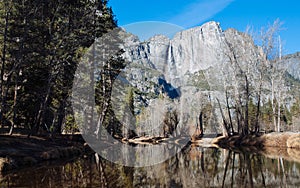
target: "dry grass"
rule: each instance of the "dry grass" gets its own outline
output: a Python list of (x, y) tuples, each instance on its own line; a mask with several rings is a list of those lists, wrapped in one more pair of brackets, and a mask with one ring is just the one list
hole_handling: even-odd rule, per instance
[(292, 161), (300, 162), (300, 150), (298, 149), (288, 148), (270, 147), (265, 147), (264, 150), (259, 152), (261, 154), (269, 158), (274, 159), (284, 158), (285, 160)]
[(286, 148), (288, 147), (287, 142), (287, 140), (291, 137), (295, 135), (297, 135), (297, 133), (286, 132), (284, 133), (274, 133), (266, 134), (262, 136), (263, 144), (266, 147), (281, 147)]
[(275, 159), (279, 159), (278, 158), (282, 157), (286, 159), (290, 158), (288, 152), (287, 153), (287, 148), (279, 147), (264, 147), (263, 151), (260, 153), (269, 158)]
[(300, 150), (291, 148), (287, 148), (287, 151), (293, 162), (294, 161), (300, 162)]
[(248, 146), (263, 147), (290, 148), (300, 149), (300, 133), (284, 132), (280, 133), (273, 133), (265, 134), (261, 136), (252, 135), (248, 135), (243, 137), (241, 137), (237, 135), (229, 137), (219, 137), (213, 140), (212, 143), (216, 144), (222, 147), (236, 147), (243, 146), (247, 147)]
[(287, 143), (287, 147), (289, 148), (293, 148), (300, 149), (300, 134), (294, 134), (296, 135), (292, 135), (289, 139), (288, 137)]

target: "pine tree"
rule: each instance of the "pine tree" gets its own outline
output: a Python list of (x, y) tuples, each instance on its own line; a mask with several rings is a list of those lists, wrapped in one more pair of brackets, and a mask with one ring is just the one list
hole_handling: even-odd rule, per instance
[(8, 119), (17, 124), (22, 125), (31, 129), (31, 134), (38, 134), (42, 128), (60, 133), (67, 112), (71, 112), (69, 98), (76, 69), (80, 58), (86, 49), (94, 42), (96, 37), (100, 37), (106, 32), (117, 26), (111, 8), (107, 7), (107, 1), (103, 0), (94, 1), (86, 0), (63, 1), (19, 0), (14, 1), (0, 1), (0, 20), (1, 30), (0, 43), (1, 67), (0, 71), (1, 77), (0, 83), (1, 97), (1, 110), (0, 114), (1, 122), (3, 126), (3, 120)]

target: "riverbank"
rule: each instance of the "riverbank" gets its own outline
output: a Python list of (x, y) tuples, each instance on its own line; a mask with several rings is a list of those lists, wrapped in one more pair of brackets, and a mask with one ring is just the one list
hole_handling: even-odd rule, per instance
[(221, 136), (213, 138), (200, 138), (192, 142), (193, 146), (203, 147), (203, 143), (205, 146), (221, 148), (236, 152), (237, 153), (253, 153), (264, 156), (268, 158), (275, 159), (284, 159), (288, 161), (292, 161), (300, 163), (300, 134), (291, 132), (283, 132), (279, 133), (273, 132), (275, 133), (271, 133), (260, 135), (249, 135), (242, 137), (240, 135), (236, 135), (228, 137)]
[(83, 143), (85, 143), (81, 136), (82, 135), (62, 135), (52, 139), (44, 137), (36, 137), (32, 136), (29, 138), (25, 135), (16, 134), (18, 135), (0, 135), (0, 174), (5, 173), (12, 170), (24, 168), (34, 166), (42, 162), (55, 160), (64, 159), (68, 160), (73, 158), (78, 157), (86, 153), (90, 150), (88, 146)]
[(272, 133), (265, 134), (259, 135), (249, 135), (243, 136), (237, 135), (226, 137), (222, 136), (214, 139), (211, 142), (223, 148), (229, 149), (239, 147), (254, 147), (262, 149), (266, 147), (290, 148), (296, 149), (300, 149), (300, 133), (286, 132), (274, 132)]
[[(35, 137), (33, 136), (28, 139), (26, 135), (18, 134), (12, 135), (12, 136), (0, 134), (0, 175), (13, 170), (34, 166), (46, 161), (69, 160), (93, 152), (85, 142), (81, 135), (61, 135), (51, 139), (48, 137)], [(282, 155), (285, 158), (300, 162), (300, 157), (298, 157), (300, 152), (300, 133), (283, 132), (285, 133), (272, 133), (260, 135), (249, 135), (242, 137), (238, 135), (227, 137), (212, 135), (203, 135), (203, 137), (190, 141), (194, 146), (207, 147), (218, 147), (233, 150), (247, 150), (247, 152), (253, 152), (265, 155), (269, 157), (277, 157)], [(177, 144), (187, 144), (189, 139), (188, 137), (174, 139), (176, 138), (152, 137), (139, 137), (139, 138), (124, 140), (126, 139), (121, 140), (124, 144), (145, 145), (153, 145), (162, 143)]]

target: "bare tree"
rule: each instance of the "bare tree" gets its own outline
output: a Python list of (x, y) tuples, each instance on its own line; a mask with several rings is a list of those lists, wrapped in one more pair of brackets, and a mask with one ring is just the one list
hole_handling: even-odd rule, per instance
[(282, 42), (279, 33), (280, 30), (282, 30), (282, 22), (278, 19), (276, 19), (271, 26), (270, 24), (267, 29), (262, 28), (260, 35), (261, 45), (264, 52), (266, 56), (267, 61), (266, 68), (264, 76), (265, 76), (266, 84), (270, 86), (271, 90), (271, 99), (273, 122), (274, 129), (279, 132), (280, 130), (280, 123), (281, 119), (280, 118), (281, 114), (280, 109), (286, 97), (286, 88), (284, 82), (284, 75), (286, 71), (287, 67), (281, 60), (282, 54)]

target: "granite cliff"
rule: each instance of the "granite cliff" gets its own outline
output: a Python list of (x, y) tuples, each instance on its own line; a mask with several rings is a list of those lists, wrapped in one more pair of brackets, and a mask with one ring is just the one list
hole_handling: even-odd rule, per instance
[[(127, 86), (131, 85), (134, 89), (135, 114), (137, 115), (158, 112), (163, 115), (166, 111), (175, 111), (180, 117), (181, 125), (196, 125), (199, 112), (205, 110), (206, 112), (206, 122), (207, 126), (205, 128), (207, 132), (220, 132), (220, 125), (222, 121), (219, 109), (216, 106), (216, 97), (220, 100), (222, 104), (225, 104), (225, 90), (233, 85), (240, 90), (243, 86), (243, 79), (240, 75), (242, 74), (247, 75), (251, 87), (255, 88), (259, 81), (261, 70), (261, 66), (267, 62), (266, 58), (261, 48), (255, 45), (251, 37), (246, 34), (233, 29), (223, 31), (217, 22), (211, 21), (201, 26), (182, 31), (178, 33), (171, 39), (162, 35), (157, 35), (144, 42), (140, 42), (137, 37), (129, 33), (123, 33), (122, 36), (124, 42), (122, 47), (125, 51), (124, 56), (128, 64), (121, 74), (127, 81)], [(300, 67), (299, 54), (284, 57), (283, 60), (291, 64), (287, 70), (296, 80), (300, 78)], [(142, 109), (151, 105), (155, 106), (148, 112), (144, 112)], [(157, 116), (158, 120), (155, 124), (159, 124), (163, 122), (163, 116)], [(153, 122), (149, 123), (143, 127), (151, 126)], [(173, 103), (165, 99), (172, 99)], [(154, 131), (153, 134), (162, 133)], [(264, 98), (268, 98), (267, 93)]]

